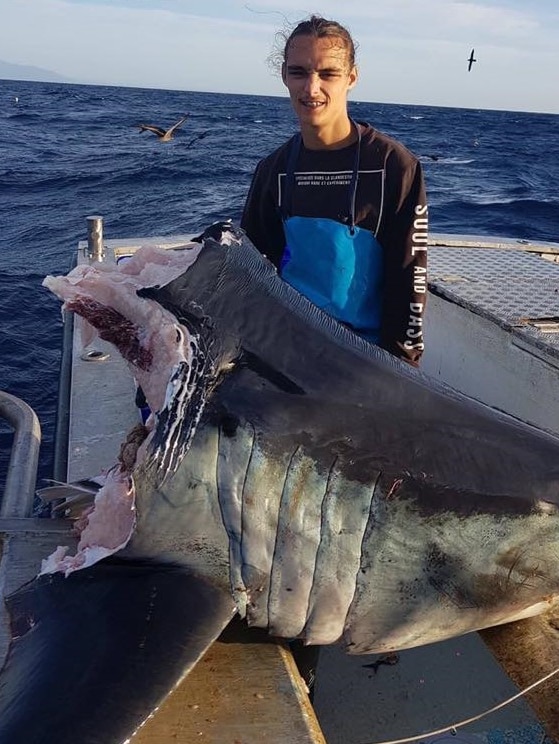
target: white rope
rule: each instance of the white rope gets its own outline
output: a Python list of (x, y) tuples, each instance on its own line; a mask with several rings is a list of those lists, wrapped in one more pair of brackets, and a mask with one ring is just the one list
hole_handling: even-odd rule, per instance
[(443, 728), (411, 737), (379, 742), (375, 742), (375, 744), (406, 744), (430, 737), (450, 732), (455, 733), (457, 729), (479, 720), (488, 715), (508, 705), (524, 695), (539, 685), (545, 682), (559, 672), (559, 667), (530, 685), (516, 694), (491, 708), (477, 715)]

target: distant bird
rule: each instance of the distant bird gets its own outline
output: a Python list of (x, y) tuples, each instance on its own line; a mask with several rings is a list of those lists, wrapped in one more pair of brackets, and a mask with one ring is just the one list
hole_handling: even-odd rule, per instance
[(207, 130), (195, 136), (186, 144), (186, 148), (187, 148), (191, 147), (193, 143), (199, 140), (204, 138), (208, 134), (210, 130)]
[(145, 124), (136, 125), (139, 127), (141, 133), (145, 131), (150, 131), (157, 135), (160, 141), (168, 141), (172, 139), (176, 130), (185, 122), (189, 115), (185, 115), (168, 129), (166, 130), (157, 126)]
[(470, 56), (468, 60), (468, 72), (471, 71), (473, 63), (477, 61), (474, 57), (474, 49), (472, 49), (471, 52)]

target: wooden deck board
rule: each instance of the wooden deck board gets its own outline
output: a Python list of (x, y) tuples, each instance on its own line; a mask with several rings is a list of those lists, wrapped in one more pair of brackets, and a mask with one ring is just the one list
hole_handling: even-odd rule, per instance
[(233, 622), (234, 631), (228, 630), (213, 645), (182, 684), (172, 693), (158, 712), (132, 739), (132, 744), (159, 744), (167, 741), (182, 744), (197, 742), (204, 744), (262, 744), (266, 742), (281, 742), (287, 744), (325, 744), (318, 722), (290, 653), (283, 643), (271, 641), (256, 631), (251, 631)]
[[(516, 622), (483, 630), (479, 634), (503, 669), (520, 689), (524, 689), (546, 675), (559, 668), (559, 608), (555, 607), (544, 614)], [(545, 730), (550, 741), (559, 744), (559, 673), (526, 694), (526, 698)]]

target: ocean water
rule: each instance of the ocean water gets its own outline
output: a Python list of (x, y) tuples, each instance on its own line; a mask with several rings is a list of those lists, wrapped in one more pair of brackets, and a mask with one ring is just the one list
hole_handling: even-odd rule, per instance
[[(62, 328), (59, 302), (40, 286), (45, 274), (67, 272), (78, 241), (86, 237), (86, 215), (103, 214), (105, 238), (177, 234), (200, 230), (219, 218), (238, 220), (256, 162), (292, 134), (297, 124), (286, 98), (9, 81), (0, 81), (0, 388), (27, 401), (39, 415), (43, 434), (38, 480), (51, 476)], [(553, 115), (351, 102), (352, 115), (403, 141), (424, 163), (430, 210), (431, 231), (503, 236), (524, 239), (559, 241), (559, 116)], [(161, 143), (152, 133), (139, 133), (138, 122), (169, 126), (185, 112), (190, 117), (171, 142)], [(3, 485), (12, 437), (7, 426), (0, 424), (0, 490)]]

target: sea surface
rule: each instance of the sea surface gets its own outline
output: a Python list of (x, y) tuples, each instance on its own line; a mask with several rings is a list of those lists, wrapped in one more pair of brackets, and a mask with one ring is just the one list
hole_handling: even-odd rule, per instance
[[(239, 220), (252, 173), (259, 159), (295, 132), (296, 122), (287, 98), (10, 81), (0, 81), (0, 389), (23, 398), (38, 413), (43, 434), (38, 481), (51, 476), (62, 330), (60, 303), (40, 285), (45, 275), (67, 272), (79, 240), (85, 239), (87, 215), (103, 215), (105, 239), (196, 232), (218, 219)], [(350, 114), (399, 139), (423, 161), (430, 206), (430, 227), (433, 232), (465, 233), (551, 241), (559, 241), (559, 115), (351, 102)], [(149, 132), (139, 133), (139, 122), (169, 126), (186, 112), (189, 118), (173, 140), (164, 144)], [(12, 438), (8, 427), (0, 423), (0, 489), (4, 481)]]

